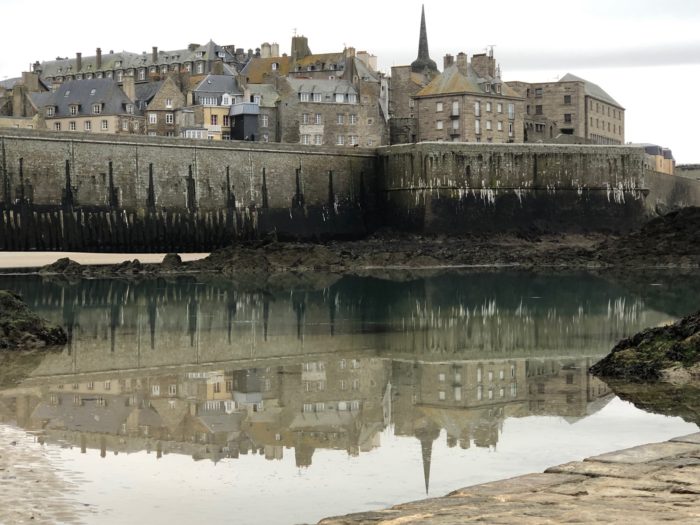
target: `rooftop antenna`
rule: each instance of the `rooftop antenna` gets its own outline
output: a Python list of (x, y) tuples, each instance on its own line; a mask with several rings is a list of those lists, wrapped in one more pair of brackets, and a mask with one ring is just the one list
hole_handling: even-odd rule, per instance
[(297, 27), (293, 28), (293, 36), (295, 36), (296, 38), (297, 34), (297, 28), (295, 28)]
[(493, 58), (493, 51), (495, 46), (496, 48), (496, 44), (490, 44), (487, 46), (488, 54), (489, 52), (489, 57)]

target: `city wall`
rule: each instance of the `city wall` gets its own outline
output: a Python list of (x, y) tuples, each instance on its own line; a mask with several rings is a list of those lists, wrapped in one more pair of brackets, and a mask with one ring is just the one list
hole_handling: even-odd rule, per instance
[(452, 234), (519, 231), (625, 231), (640, 225), (648, 218), (679, 207), (700, 204), (700, 181), (656, 174), (651, 169), (642, 149), (630, 146), (515, 144), (426, 143), (385, 147), (375, 150), (241, 142), (209, 142), (149, 137), (128, 137), (46, 133), (24, 130), (0, 131), (0, 250), (207, 251), (241, 239), (259, 238), (272, 231), (287, 239), (359, 238), (382, 226), (423, 233)]

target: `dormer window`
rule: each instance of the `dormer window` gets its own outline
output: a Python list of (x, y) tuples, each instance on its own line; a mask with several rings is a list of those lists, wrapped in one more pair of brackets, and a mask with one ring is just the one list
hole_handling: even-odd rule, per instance
[(271, 70), (273, 71), (277, 71), (279, 68), (279, 64), (275, 62), (274, 61), (271, 65)]
[(113, 77), (113, 72), (109, 71), (108, 71), (106, 75), (108, 77), (106, 78), (112, 79)]
[(231, 101), (229, 95), (225, 94), (222, 97), (222, 104), (223, 106), (227, 106), (231, 105)]
[(261, 96), (259, 95), (254, 95), (253, 100), (253, 101), (256, 105), (260, 105), (261, 100)]
[(65, 95), (64, 93), (64, 98), (65, 98), (69, 97), (70, 93), (70, 90), (66, 90)]
[(76, 76), (76, 80), (81, 80), (82, 78), (82, 74), (77, 74)]
[(487, 92), (487, 93), (491, 91), (491, 85), (489, 83), (485, 83), (484, 86), (485, 92)]
[(154, 66), (153, 65), (150, 69), (150, 73), (153, 74), (155, 74), (157, 72), (157, 68)]
[(102, 105), (100, 104), (93, 104), (92, 107), (92, 113), (95, 114), (99, 114), (101, 113)]
[(311, 94), (302, 92), (301, 94), (300, 92), (300, 101), (303, 102), (309, 102), (310, 98), (310, 95)]
[(134, 108), (133, 104), (127, 104), (126, 106), (126, 110), (127, 114), (133, 114), (134, 112)]
[(223, 59), (224, 57), (225, 59), (225, 53), (221, 51), (219, 51), (217, 55), (218, 55), (218, 57)]
[(123, 78), (123, 71), (117, 71), (116, 76), (117, 83), (118, 82), (122, 82)]
[(58, 73), (62, 73), (62, 67), (58, 67)]
[(204, 70), (204, 64), (200, 62), (201, 63), (198, 63), (196, 68), (198, 74), (202, 74)]
[(500, 94), (501, 92), (501, 84), (497, 84), (495, 85), (496, 91), (496, 93)]
[(121, 67), (122, 65), (122, 61), (116, 61), (115, 63), (115, 67)]
[(355, 94), (349, 94), (348, 97), (348, 102), (352, 104), (356, 104), (357, 102), (357, 95)]
[(146, 70), (144, 69), (140, 69), (138, 73), (138, 76), (139, 80), (145, 80), (146, 72)]
[(93, 78), (93, 74), (92, 73), (88, 73), (86, 76), (86, 79), (91, 79)]
[(96, 78), (103, 78), (103, 74), (102, 72), (98, 72), (96, 75)]
[(322, 94), (320, 93), (313, 93), (313, 102), (322, 102)]
[(186, 63), (185, 66), (185, 71), (190, 72), (191, 72), (191, 63)]
[(345, 95), (341, 93), (337, 93), (336, 95), (335, 93), (335, 102), (338, 103), (344, 103), (345, 101)]
[(202, 51), (198, 51), (195, 56), (197, 57), (195, 58), (201, 58), (203, 57), (203, 53)]
[(94, 96), (96, 94), (96, 90), (94, 87), (92, 90), (91, 88), (90, 95), (90, 96)]
[(76, 116), (78, 113), (78, 105), (71, 105), (70, 108), (70, 115), (72, 116)]
[(52, 106), (48, 106), (46, 109), (46, 116), (49, 117), (53, 117), (55, 113), (55, 108)]

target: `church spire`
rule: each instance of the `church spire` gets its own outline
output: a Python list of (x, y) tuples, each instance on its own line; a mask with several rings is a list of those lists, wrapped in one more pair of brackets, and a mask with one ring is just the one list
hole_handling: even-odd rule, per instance
[(429, 54), (427, 34), (425, 18), (425, 13), (424, 6), (422, 6), (421, 20), (418, 53), (417, 59), (411, 64), (411, 71), (418, 73), (422, 73), (426, 70), (434, 72), (437, 72), (437, 64), (430, 58)]

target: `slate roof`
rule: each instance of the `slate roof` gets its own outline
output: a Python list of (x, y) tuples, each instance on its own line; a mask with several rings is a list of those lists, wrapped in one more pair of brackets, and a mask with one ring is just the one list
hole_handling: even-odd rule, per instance
[[(253, 58), (247, 62), (241, 71), (241, 75), (246, 77), (249, 83), (260, 84), (264, 82), (264, 75), (274, 73), (285, 77), (290, 71), (292, 61), (291, 57), (271, 57), (269, 58)], [(278, 68), (273, 73), (272, 66), (273, 63), (278, 63)]]
[(204, 95), (209, 94), (216, 95), (220, 95), (227, 93), (234, 95), (242, 95), (243, 93), (239, 87), (236, 78), (230, 75), (215, 75), (209, 74), (197, 85), (194, 91), (197, 95)]
[(584, 90), (585, 94), (592, 97), (618, 107), (618, 108), (625, 109), (615, 100), (609, 94), (596, 84), (579, 77), (570, 73), (568, 73), (558, 81), (560, 82), (568, 82), (575, 81), (584, 83)]
[[(461, 72), (456, 64), (452, 64), (415, 95), (418, 96), (427, 96), (462, 93), (497, 96), (493, 91), (488, 93), (482, 88), (482, 84), (491, 80), (482, 78), (478, 76), (470, 65), (467, 66), (467, 71), (466, 75)], [(501, 83), (501, 95), (509, 97), (520, 97), (515, 91), (504, 83)]]
[(135, 84), (135, 88), (136, 100), (134, 101), (140, 109), (145, 108), (151, 101), (164, 84), (163, 80), (160, 81)]
[[(117, 115), (126, 113), (126, 105), (134, 103), (124, 93), (117, 83), (110, 79), (91, 79), (85, 80), (67, 81), (61, 84), (55, 92), (31, 94), (32, 101), (39, 109), (50, 105), (56, 108), (55, 117), (65, 117), (70, 116), (70, 106), (78, 104), (78, 116), (85, 116), (92, 115), (92, 105), (99, 103), (103, 105), (101, 115)], [(134, 113), (139, 114), (138, 110), (135, 106)]]
[(22, 81), (22, 77), (16, 77), (18, 78), (13, 78), (7, 79), (0, 81), (0, 88), (2, 88), (8, 90), (12, 89), (14, 86)]
[[(76, 57), (59, 59), (51, 61), (45, 61), (41, 63), (42, 77), (53, 77), (119, 69), (136, 69), (144, 67), (168, 65), (175, 63), (179, 64), (204, 60), (208, 61), (220, 59), (227, 63), (235, 62), (235, 57), (224, 48), (210, 40), (207, 44), (185, 49), (166, 51), (159, 51), (157, 55), (158, 60), (153, 62), (151, 52), (136, 53), (125, 51), (110, 53), (101, 53), (101, 68), (97, 69), (97, 59), (96, 55), (82, 57), (80, 70), (77, 70), (77, 62)], [(120, 66), (115, 65), (120, 62)], [(202, 56), (198, 57), (199, 52)]]
[(247, 88), (250, 91), (251, 95), (261, 95), (260, 107), (275, 107), (276, 103), (280, 100), (280, 96), (274, 86), (269, 84), (248, 84)]
[(349, 81), (342, 80), (309, 79), (293, 78), (289, 78), (288, 81), (292, 89), (298, 93), (347, 94), (357, 94), (357, 91)]

